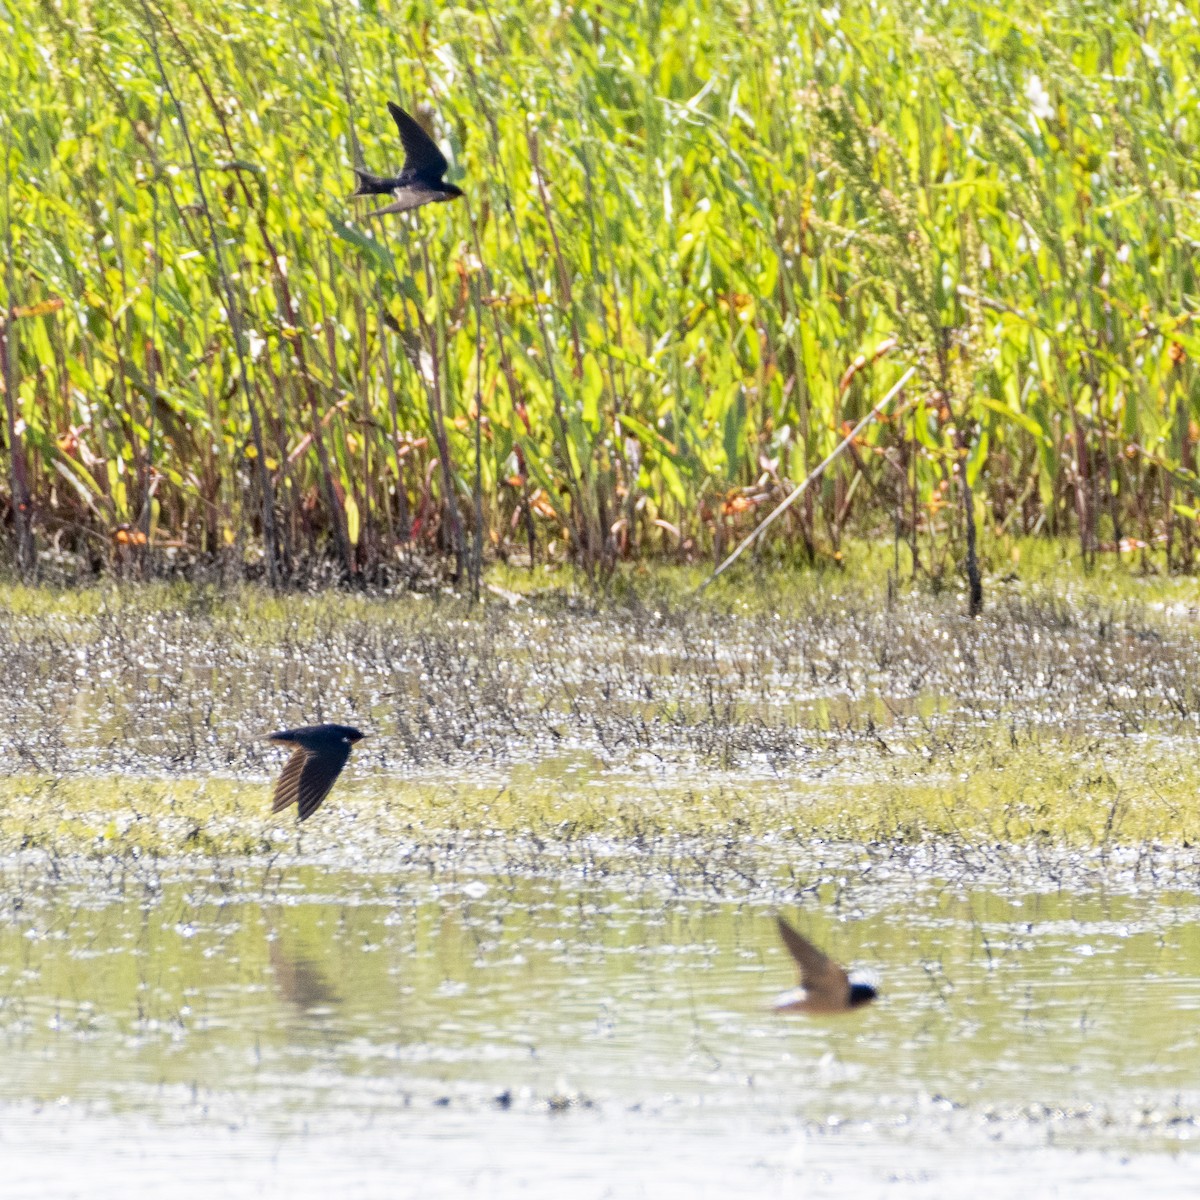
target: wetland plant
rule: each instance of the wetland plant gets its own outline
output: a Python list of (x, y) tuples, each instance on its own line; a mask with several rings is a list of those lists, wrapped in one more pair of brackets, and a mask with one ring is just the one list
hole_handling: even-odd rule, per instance
[[(726, 551), (803, 478), (908, 367), (918, 371), (901, 418), (872, 427), (772, 533), (784, 553), (839, 559), (850, 533), (895, 537), (913, 573), (943, 581), (962, 560), (975, 611), (989, 538), (1023, 533), (1075, 538), (1085, 559), (1124, 547), (1174, 570), (1194, 565), (1200, 408), (1192, 309), (1197, 168), (1183, 91), (1199, 36), (1183, 9), (1151, 19), (1124, 1), (1101, 31), (1071, 3), (878, 4), (772, 0), (760, 13), (723, 1), (694, 22), (686, 5), (585, 13), (417, 3), (402, 22), (376, 6), (335, 15), (306, 3), (249, 14), (209, 0), (98, 6), (84, 21), (71, 4), (15, 0), (0, 93), (4, 252), (0, 514), (6, 555), (24, 576), (187, 571), (204, 562), (231, 578), (387, 582), (408, 576), (414, 549), (466, 563), (466, 546), (519, 564), (576, 562), (599, 581), (623, 558), (699, 559)], [(382, 137), (381, 95), (431, 105), (453, 177), (470, 172), (469, 200), (364, 229), (345, 200), (367, 131)]]

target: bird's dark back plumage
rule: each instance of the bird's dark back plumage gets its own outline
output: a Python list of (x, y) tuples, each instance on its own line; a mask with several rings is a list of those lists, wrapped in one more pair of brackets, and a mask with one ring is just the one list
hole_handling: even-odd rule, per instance
[(354, 727), (336, 724), (321, 724), (321, 725), (298, 727), (294, 729), (281, 731), (268, 735), (268, 740), (299, 745), (316, 747), (346, 739), (352, 744), (365, 736), (361, 731)]

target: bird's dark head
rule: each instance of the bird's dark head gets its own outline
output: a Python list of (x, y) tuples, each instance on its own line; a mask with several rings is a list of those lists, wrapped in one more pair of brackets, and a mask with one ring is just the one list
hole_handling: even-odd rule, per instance
[(343, 726), (338, 729), (343, 740), (352, 745), (364, 739), (367, 735), (356, 728)]
[(878, 992), (873, 986), (863, 983), (851, 983), (849, 997), (849, 1007), (854, 1008), (866, 1004), (877, 998)]
[(437, 198), (441, 202), (446, 202), (464, 195), (463, 190), (453, 184), (441, 182), (441, 195)]

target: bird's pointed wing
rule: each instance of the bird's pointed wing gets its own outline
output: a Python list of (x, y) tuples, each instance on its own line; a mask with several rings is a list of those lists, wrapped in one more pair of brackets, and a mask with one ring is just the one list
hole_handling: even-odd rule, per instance
[(272, 812), (278, 812), (297, 801), (300, 777), (309, 753), (296, 745), (277, 782), (273, 796)]
[(844, 1004), (848, 996), (850, 984), (847, 972), (789, 925), (782, 916), (777, 916), (777, 923), (780, 935), (786, 947), (798, 966), (800, 985), (814, 1001), (828, 1001)]
[(316, 754), (309, 754), (300, 775), (297, 800), (300, 821), (304, 821), (317, 809), (328, 794), (350, 755), (350, 745), (343, 741)]
[[(394, 103), (389, 100), (388, 108), (397, 125), (406, 156), (404, 166), (405, 171), (411, 170), (421, 175), (432, 175), (439, 179), (448, 168), (448, 163), (438, 147), (415, 119)], [(401, 211), (393, 209), (384, 211)]]
[(297, 804), (300, 822), (306, 820), (317, 809), (328, 794), (349, 757), (351, 745), (341, 742), (314, 752), (298, 747), (286, 765), (277, 784), (272, 811), (277, 812), (293, 803)]

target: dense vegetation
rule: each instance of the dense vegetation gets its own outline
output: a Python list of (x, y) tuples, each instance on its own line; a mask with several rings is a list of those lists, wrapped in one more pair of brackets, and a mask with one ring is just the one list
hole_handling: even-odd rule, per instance
[[(938, 575), (961, 557), (968, 538), (1040, 533), (1077, 538), (1085, 556), (1137, 544), (1171, 567), (1191, 566), (1200, 503), (1195, 248), (1198, 16), (1186, 5), (1122, 2), (792, 2), (570, 6), (407, 3), (245, 5), (235, 0), (8, 0), (13, 35), (0, 56), (3, 173), (5, 468), (0, 503), (9, 555), (27, 572), (56, 551), (122, 569), (224, 555), (278, 582), (315, 560), (374, 577), (410, 545), (572, 559), (600, 575), (622, 556), (718, 554), (754, 525), (912, 365), (915, 380), (771, 535), (812, 555), (836, 551), (846, 531), (895, 534), (911, 547), (914, 568)], [(467, 200), (373, 223), (348, 199), (356, 160), (382, 171), (401, 157), (383, 102), (390, 96), (427, 116)]]

